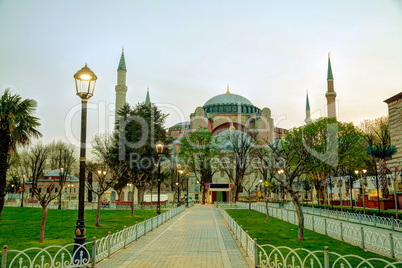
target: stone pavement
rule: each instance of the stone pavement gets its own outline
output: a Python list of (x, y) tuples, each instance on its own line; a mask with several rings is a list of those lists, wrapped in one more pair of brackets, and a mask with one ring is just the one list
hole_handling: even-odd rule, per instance
[(120, 250), (109, 259), (101, 262), (97, 267), (107, 268), (126, 267), (236, 267), (240, 268), (247, 267), (251, 267), (243, 256), (231, 235), (224, 222), (222, 217), (214, 206), (210, 205), (195, 205), (181, 213), (172, 219), (132, 243), (125, 249)]

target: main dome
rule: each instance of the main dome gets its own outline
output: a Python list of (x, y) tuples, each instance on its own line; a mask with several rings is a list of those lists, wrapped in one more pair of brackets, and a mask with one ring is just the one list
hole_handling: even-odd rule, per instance
[(225, 94), (221, 94), (213, 97), (206, 102), (203, 107), (206, 113), (261, 113), (261, 110), (253, 105), (251, 101), (244, 97), (236, 94), (231, 94), (229, 91)]
[(210, 105), (229, 104), (239, 104), (254, 105), (248, 99), (242, 96), (234, 94), (229, 93), (231, 94), (225, 93), (227, 94), (221, 94), (213, 97), (207, 101), (204, 105), (204, 107)]

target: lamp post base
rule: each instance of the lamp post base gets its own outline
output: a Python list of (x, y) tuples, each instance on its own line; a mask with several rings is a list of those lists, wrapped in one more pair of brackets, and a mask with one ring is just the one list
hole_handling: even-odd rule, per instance
[(83, 263), (88, 263), (88, 255), (87, 250), (85, 244), (86, 237), (85, 236), (86, 231), (85, 226), (85, 220), (83, 219), (77, 219), (75, 233), (76, 236), (74, 237), (75, 243), (73, 253), (74, 263), (82, 264)]

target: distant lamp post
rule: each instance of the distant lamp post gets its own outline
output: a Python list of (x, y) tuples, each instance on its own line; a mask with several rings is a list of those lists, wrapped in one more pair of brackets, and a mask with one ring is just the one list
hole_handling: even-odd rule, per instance
[(79, 180), (79, 190), (78, 213), (78, 218), (76, 224), (74, 241), (75, 240), (76, 245), (74, 247), (74, 260), (79, 262), (84, 259), (88, 258), (84, 245), (86, 237), (85, 236), (86, 231), (85, 227), (84, 212), (85, 181), (86, 155), (86, 139), (87, 117), (87, 101), (93, 96), (97, 77), (94, 72), (89, 69), (85, 63), (85, 66), (77, 72), (74, 76), (76, 88), (76, 93), (81, 99), (82, 106), (81, 117), (81, 140), (80, 157)]
[(24, 173), (23, 177), (22, 190), (21, 195), (22, 193), (21, 203), (20, 207), (23, 207), (24, 200), (25, 186), (25, 180), (26, 176)]
[(13, 184), (11, 185), (13, 189), (13, 199), (15, 199), (15, 185)]
[(160, 165), (161, 157), (163, 153), (164, 148), (164, 144), (160, 141), (158, 141), (155, 146), (156, 153), (158, 154), (158, 189), (157, 206), (157, 210), (156, 214), (159, 215), (161, 214), (160, 197), (160, 186), (161, 182), (160, 173)]
[(189, 195), (189, 179), (190, 173), (188, 173), (186, 174), (187, 182), (187, 187), (186, 191), (187, 189), (186, 198), (186, 205), (187, 209), (189, 207), (188, 202), (189, 198), (188, 193)]
[(181, 174), (184, 172), (181, 170), (181, 166), (179, 163), (177, 166), (178, 178), (178, 180), (176, 184), (177, 186), (178, 193), (177, 198), (177, 206), (180, 206), (180, 190)]
[[(60, 191), (62, 191), (61, 186), (64, 185), (62, 182), (64, 179), (64, 168), (62, 167), (60, 167), (59, 172), (59, 185)], [(60, 211), (61, 207), (61, 194), (63, 193), (60, 193), (60, 196), (58, 208)]]
[[(364, 169), (360, 171), (359, 170), (355, 170), (355, 174), (358, 175), (360, 172), (360, 183), (362, 191), (362, 196), (363, 212), (365, 216), (365, 188), (364, 188), (367, 184), (367, 180), (365, 176), (365, 175), (367, 171), (368, 170)], [(364, 173), (364, 177), (363, 179), (363, 175)]]

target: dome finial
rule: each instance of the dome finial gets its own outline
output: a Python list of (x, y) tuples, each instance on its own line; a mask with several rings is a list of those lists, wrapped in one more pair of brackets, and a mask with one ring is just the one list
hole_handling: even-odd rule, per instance
[(226, 94), (231, 94), (229, 88), (229, 84), (227, 84), (227, 90)]
[(233, 122), (231, 122), (231, 126), (230, 126), (229, 130), (235, 130), (235, 128), (233, 124)]

